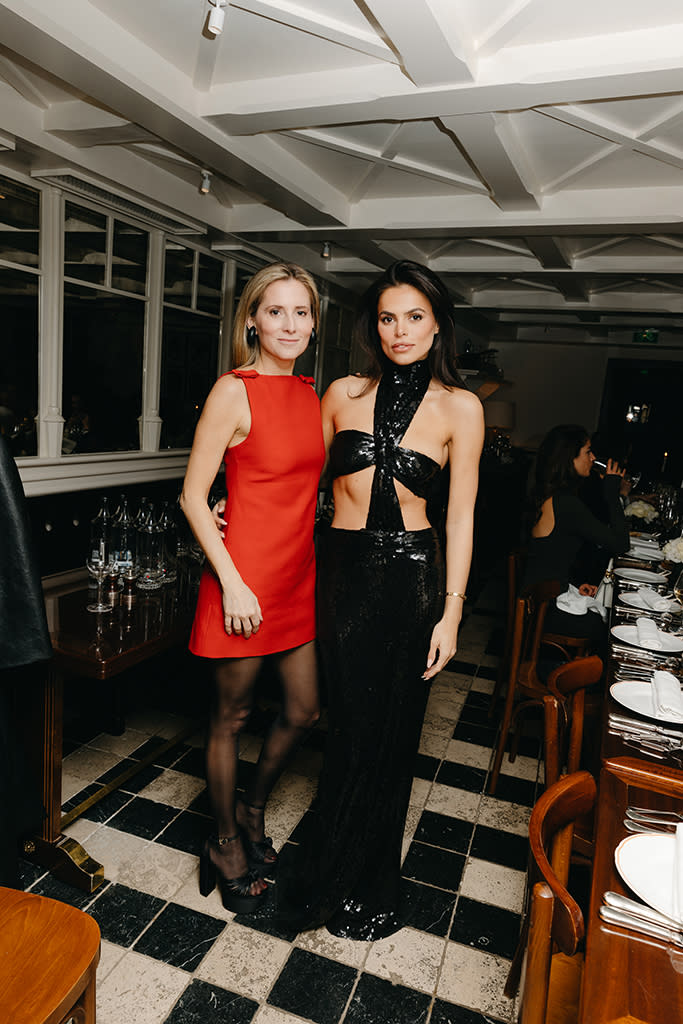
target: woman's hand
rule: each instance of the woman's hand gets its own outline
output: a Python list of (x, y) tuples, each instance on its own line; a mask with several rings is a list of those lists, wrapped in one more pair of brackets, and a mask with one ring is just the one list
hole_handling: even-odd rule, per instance
[(625, 473), (625, 468), (621, 468), (616, 460), (608, 459), (605, 471), (605, 476), (610, 475), (615, 475), (623, 477)]
[(224, 536), (224, 530), (227, 524), (226, 521), (222, 518), (226, 505), (226, 498), (221, 498), (216, 503), (211, 510), (212, 515), (217, 528), (221, 536)]
[(598, 587), (594, 585), (587, 583), (582, 583), (578, 588), (579, 593), (583, 596), (595, 597), (597, 593)]
[(223, 594), (224, 627), (227, 634), (243, 635), (247, 639), (257, 632), (263, 619), (262, 613), (258, 600), (252, 591), (241, 582), (228, 590), (224, 589)]
[(425, 681), (431, 679), (442, 670), (455, 654), (457, 650), (457, 637), (459, 621), (454, 623), (452, 617), (444, 616), (435, 626), (432, 632), (430, 648), (427, 660), (427, 669), (422, 677)]

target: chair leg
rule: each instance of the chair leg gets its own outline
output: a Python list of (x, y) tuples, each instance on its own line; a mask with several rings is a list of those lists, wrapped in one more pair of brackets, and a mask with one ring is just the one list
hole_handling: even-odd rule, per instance
[(503, 718), (501, 725), (488, 787), (488, 793), (492, 796), (495, 792), (507, 741), (513, 715), (514, 685), (509, 685), (506, 700)]
[(488, 718), (491, 719), (495, 716), (497, 706), (500, 695), (503, 690), (505, 683), (506, 672), (504, 667), (505, 663), (504, 660), (501, 664), (490, 699), (488, 711)]

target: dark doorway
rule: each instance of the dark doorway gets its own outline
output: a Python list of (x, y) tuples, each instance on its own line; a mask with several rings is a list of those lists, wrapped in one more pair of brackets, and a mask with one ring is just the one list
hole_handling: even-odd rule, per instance
[(670, 361), (609, 359), (607, 365), (598, 432), (594, 447), (598, 456), (610, 456), (627, 462), (630, 469), (642, 472), (643, 479), (653, 483), (660, 480), (680, 486), (683, 475), (683, 431), (681, 423), (681, 407), (683, 403), (683, 363)]

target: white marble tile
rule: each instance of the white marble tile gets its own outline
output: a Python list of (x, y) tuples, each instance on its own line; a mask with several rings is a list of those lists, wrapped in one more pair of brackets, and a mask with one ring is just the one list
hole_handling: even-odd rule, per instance
[(155, 779), (141, 790), (138, 795), (142, 797), (178, 808), (186, 809), (192, 802), (205, 788), (206, 784), (204, 779), (171, 769), (166, 769)]
[(525, 806), (497, 799), (492, 796), (484, 795), (481, 800), (479, 815), (479, 823), (523, 836), (528, 836), (528, 825), (531, 809)]
[(186, 972), (134, 952), (128, 952), (111, 971), (97, 989), (97, 1024), (163, 1024), (177, 1000), (191, 980), (191, 976)]
[(101, 733), (89, 742), (89, 746), (96, 749), (109, 751), (118, 754), (120, 758), (126, 756), (147, 741), (148, 735), (141, 731), (127, 728), (122, 735), (112, 735), (105, 732)]
[(502, 659), (500, 655), (486, 653), (482, 655), (480, 665), (492, 668), (497, 668), (500, 664)]
[(84, 818), (78, 818), (63, 830), (63, 833), (74, 839), (77, 843), (85, 844), (91, 835), (100, 827), (97, 823)]
[(141, 838), (104, 825), (95, 831), (88, 839), (88, 852), (90, 856), (104, 865), (105, 877), (112, 881), (120, 881), (124, 884), (129, 884), (127, 879), (132, 872), (136, 862), (144, 853), (150, 844), (147, 840)]
[(539, 764), (538, 759), (525, 756), (518, 755), (512, 764), (506, 755), (503, 759), (501, 766), (501, 773), (510, 776), (535, 782), (538, 775), (538, 770)]
[(479, 794), (473, 793), (448, 786), (434, 783), (426, 806), (427, 810), (469, 821), (476, 821), (481, 798)]
[(427, 732), (445, 737), (449, 739), (452, 735), (455, 723), (459, 716), (461, 709), (460, 705), (455, 709), (451, 704), (446, 706), (448, 717), (443, 714), (444, 707), (437, 707), (435, 701), (427, 710), (424, 718), (423, 729)]
[(189, 878), (194, 876), (198, 859), (193, 855), (166, 847), (158, 843), (150, 843), (140, 856), (127, 864), (125, 870), (119, 870), (119, 882), (134, 888), (169, 901)]
[(63, 759), (63, 774), (67, 779), (80, 778), (83, 784), (88, 784), (120, 762), (120, 756), (107, 751), (97, 750), (87, 746), (83, 746), (72, 752)]
[(332, 936), (324, 927), (313, 931), (301, 932), (296, 940), (295, 945), (310, 952), (347, 965), (356, 968), (362, 967), (371, 948), (371, 943)]
[(423, 805), (409, 805), (406, 818), (402, 843), (401, 862), (405, 857), (412, 841), (420, 819), (423, 812)]
[(232, 920), (235, 916), (234, 912), (227, 910), (223, 905), (218, 885), (208, 897), (203, 897), (199, 891), (198, 859), (195, 858), (196, 865), (195, 869), (173, 896), (173, 902), (189, 908), (198, 912), (228, 921)]
[(70, 773), (67, 768), (63, 768), (61, 780), (61, 798), (62, 804), (64, 804), (82, 790), (91, 781), (87, 776), (85, 778), (78, 774)]
[(482, 677), (478, 676), (474, 678), (472, 685), (472, 692), (477, 692), (489, 695), (493, 693), (495, 686), (495, 681)]
[(409, 802), (410, 805), (421, 809), (424, 807), (428, 799), (432, 783), (427, 780), (415, 778), (412, 784)]
[(243, 732), (239, 739), (239, 758), (250, 763), (256, 763), (260, 754), (263, 741), (261, 737), (254, 736)]
[(289, 954), (291, 948), (290, 943), (238, 924), (232, 921), (217, 939), (195, 972), (195, 976), (205, 981), (227, 988), (236, 993), (260, 1002), (266, 998)]
[(272, 837), (276, 848), (280, 848), (294, 829), (309, 806), (315, 793), (317, 784), (316, 780), (299, 775), (286, 774), (279, 780), (268, 801), (266, 809), (266, 833)]
[(125, 948), (102, 939), (100, 960), (97, 969), (97, 986), (101, 985), (105, 978), (112, 970), (127, 952)]
[(252, 1021), (252, 1024), (295, 1024), (300, 1021), (304, 1024), (310, 1024), (310, 1020), (299, 1016), (287, 1013), (272, 1006), (265, 1005), (260, 1007)]
[(509, 1021), (513, 1002), (502, 995), (510, 962), (467, 946), (448, 941), (443, 965), (437, 988), (437, 996), (449, 1002), (468, 1007), (482, 1014), (490, 1014), (498, 1019)]
[(454, 690), (447, 694), (436, 694), (431, 697), (428, 705), (425, 720), (425, 724), (432, 717), (447, 724), (450, 724), (451, 730), (459, 719), (466, 697), (463, 693)]
[(486, 770), (488, 769), (492, 754), (492, 752), (490, 748), (458, 740), (451, 740), (448, 745), (446, 753), (446, 760)]
[(435, 733), (423, 728), (420, 740), (418, 751), (421, 754), (442, 759), (445, 755), (446, 750), (450, 739), (450, 734), (440, 733)]
[(460, 888), (460, 894), (475, 900), (507, 909), (516, 913), (520, 912), (523, 904), (526, 881), (525, 872), (487, 861), (470, 858), (467, 862)]
[(473, 677), (472, 675), (443, 669), (436, 677), (431, 689), (431, 694), (456, 691), (467, 694), (471, 688)]
[(444, 939), (409, 928), (404, 928), (391, 936), (373, 943), (364, 968), (365, 972), (384, 978), (394, 984), (400, 984), (410, 988), (429, 993), (434, 991), (444, 950)]

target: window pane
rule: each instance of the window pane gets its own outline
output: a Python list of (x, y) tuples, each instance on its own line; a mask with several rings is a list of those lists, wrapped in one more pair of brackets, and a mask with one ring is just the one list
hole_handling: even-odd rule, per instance
[(14, 456), (36, 455), (37, 449), (36, 418), (38, 403), (38, 276), (0, 267), (0, 305), (2, 309), (2, 330), (0, 334), (0, 433), (7, 438)]
[(105, 280), (106, 246), (106, 237), (107, 217), (68, 201), (65, 205), (65, 239), (64, 270), (65, 276), (75, 278), (97, 284), (103, 284)]
[(163, 420), (160, 448), (190, 447), (195, 427), (206, 397), (216, 379), (220, 323), (192, 313), (166, 307), (164, 311), (162, 353), (160, 413)]
[(142, 294), (146, 292), (148, 242), (148, 232), (133, 227), (119, 220), (114, 220), (112, 276), (111, 283), (113, 288)]
[(39, 210), (40, 193), (36, 190), (22, 185), (0, 175), (0, 258), (16, 263), (37, 267), (39, 262)]
[(134, 450), (139, 448), (138, 418), (141, 412), (142, 366), (145, 302), (71, 284), (65, 283), (64, 307), (63, 408), (65, 423), (63, 450), (64, 454), (91, 452)]
[(192, 286), (194, 259), (194, 251), (186, 247), (173, 242), (167, 242), (165, 260), (164, 300), (179, 305), (190, 306), (192, 299)]
[(223, 262), (199, 252), (198, 281), (196, 309), (219, 316), (221, 312), (221, 300), (223, 269)]

